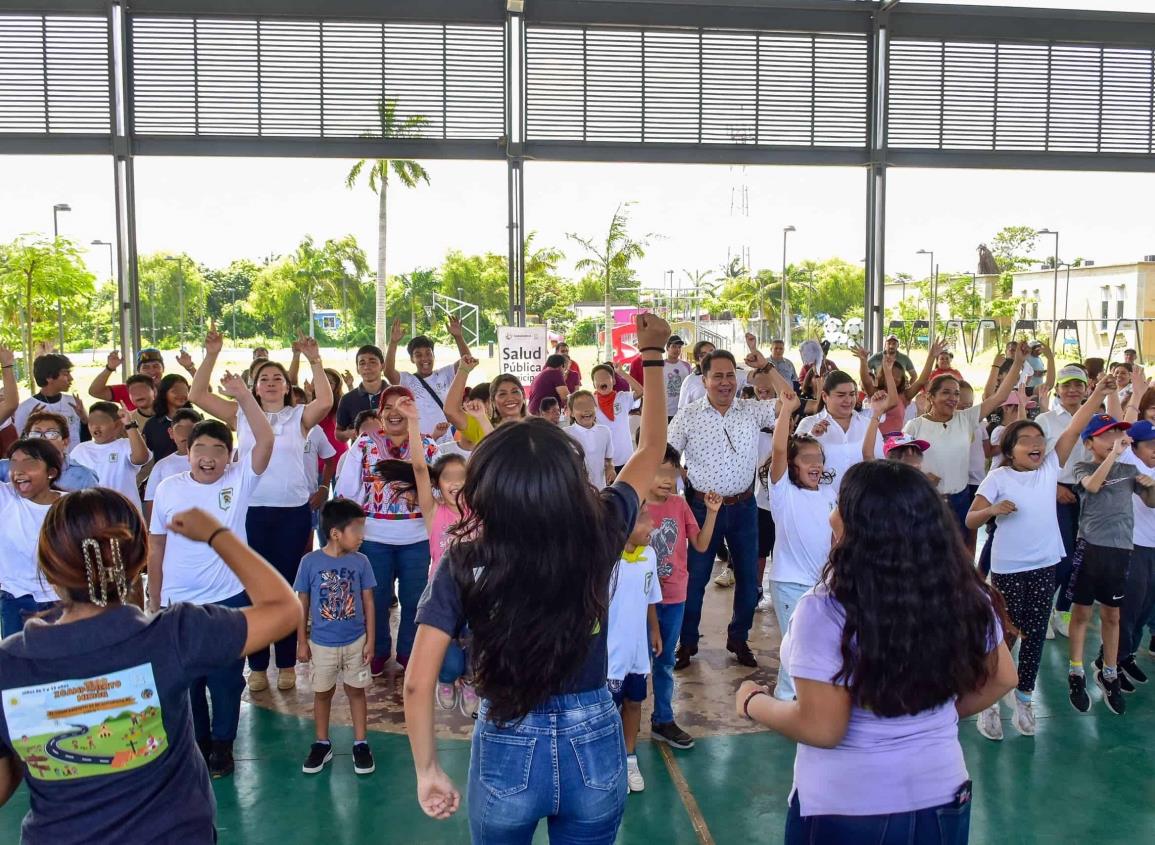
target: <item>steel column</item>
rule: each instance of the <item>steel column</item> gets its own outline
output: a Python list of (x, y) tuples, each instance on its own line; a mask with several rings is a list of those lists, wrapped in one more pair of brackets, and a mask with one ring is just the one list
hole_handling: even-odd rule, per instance
[(108, 7), (110, 50), (110, 84), (112, 88), (110, 124), (113, 132), (112, 143), (114, 191), (116, 222), (116, 274), (118, 297), (118, 319), (122, 365), (122, 375), (126, 378), (132, 372), (141, 347), (140, 336), (140, 311), (134, 167), (131, 134), (131, 22), (121, 2), (110, 2)]
[(868, 143), (869, 164), (867, 170), (866, 250), (863, 343), (867, 349), (881, 348), (886, 316), (884, 299), (887, 150), (886, 121), (887, 86), (887, 31), (886, 24), (889, 14), (883, 14), (876, 18), (869, 46)]

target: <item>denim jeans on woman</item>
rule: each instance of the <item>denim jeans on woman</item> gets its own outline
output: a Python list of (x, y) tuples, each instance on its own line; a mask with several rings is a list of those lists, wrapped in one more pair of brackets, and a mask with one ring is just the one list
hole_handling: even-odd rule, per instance
[(792, 798), (786, 822), (785, 845), (825, 845), (830, 842), (840, 845), (964, 845), (968, 842), (971, 804), (970, 799), (961, 804), (954, 803), (910, 812), (868, 816), (801, 816), (798, 797), (796, 793)]
[[(244, 657), (239, 655), (235, 659), (204, 676), (196, 679), (190, 686), (190, 700), (196, 741), (201, 742), (209, 739), (233, 743), (237, 735), (242, 694), (245, 686), (244, 671)], [(242, 608), (251, 605), (247, 593), (243, 592), (214, 604), (232, 608)]]
[(392, 636), (389, 622), (394, 580), (398, 582), (398, 596), (400, 607), (396, 655), (406, 660), (411, 652), (416, 630), (415, 615), (418, 602), (427, 584), (430, 561), (429, 542), (425, 540), (417, 543), (394, 545), (364, 540), (360, 551), (369, 559), (377, 585), (374, 589), (374, 597), (376, 629), (375, 657), (385, 659), (391, 655)]
[(626, 804), (625, 749), (620, 719), (606, 687), (595, 690), (553, 697), (519, 721), (499, 726), (488, 720), (488, 702), (482, 702), (472, 740), (468, 790), (469, 821), (473, 845), (529, 845), (541, 819), (547, 819), (550, 845), (612, 845), (616, 838)]

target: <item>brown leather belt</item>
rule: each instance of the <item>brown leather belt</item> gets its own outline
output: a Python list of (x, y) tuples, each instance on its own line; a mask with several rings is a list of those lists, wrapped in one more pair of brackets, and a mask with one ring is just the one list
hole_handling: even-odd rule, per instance
[[(740, 503), (754, 497), (753, 487), (737, 495), (723, 497), (722, 502), (723, 505), (732, 505)], [(706, 494), (700, 491), (693, 490), (693, 498), (697, 501), (705, 501)]]

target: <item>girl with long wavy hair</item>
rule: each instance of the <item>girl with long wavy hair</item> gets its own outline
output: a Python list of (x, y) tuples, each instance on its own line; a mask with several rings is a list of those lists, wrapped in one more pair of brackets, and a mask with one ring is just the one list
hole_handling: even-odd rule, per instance
[(785, 842), (887, 845), (902, 842), (966, 843), (969, 829), (970, 784), (958, 736), (958, 719), (984, 711), (1016, 684), (1016, 672), (1003, 637), (1002, 598), (979, 579), (948, 507), (922, 472), (894, 461), (870, 461), (849, 468), (829, 520), (835, 539), (820, 583), (799, 601), (781, 648), (782, 660), (794, 679), (797, 701), (780, 701), (753, 680), (743, 683), (736, 696), (736, 711), (798, 742)]
[[(561, 429), (539, 418), (499, 426), (478, 445), (469, 461), (460, 499), (466, 516), (422, 600), (417, 619), (419, 628), (405, 679), (405, 717), (417, 775), (418, 801), (427, 815), (444, 820), (457, 810), (461, 796), (438, 762), (434, 726), (434, 688), (449, 642), (468, 626), (472, 671), (482, 701), (473, 737), (468, 789), (471, 835), (475, 845), (529, 843), (541, 819), (547, 819), (551, 837), (564, 842), (613, 843), (620, 825), (627, 795), (625, 750), (621, 725), (607, 686), (607, 620), (612, 574), (666, 449), (665, 385), (657, 378), (646, 380), (639, 447), (612, 486), (599, 492), (589, 484), (581, 447)], [(649, 314), (636, 317), (640, 347), (647, 366), (660, 367), (669, 328), (665, 321)]]

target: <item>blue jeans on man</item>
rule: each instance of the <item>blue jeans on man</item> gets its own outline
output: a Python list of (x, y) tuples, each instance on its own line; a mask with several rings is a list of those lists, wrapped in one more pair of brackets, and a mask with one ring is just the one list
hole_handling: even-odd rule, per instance
[(653, 724), (665, 724), (674, 721), (672, 702), (674, 687), (673, 669), (676, 649), (681, 630), (685, 607), (685, 601), (671, 604), (662, 603), (655, 605), (662, 645), (662, 652), (652, 658), (652, 680), (654, 704), (652, 719)]
[[(236, 659), (193, 681), (190, 687), (190, 702), (196, 740), (201, 743), (210, 740), (232, 743), (237, 737), (242, 693), (245, 687), (244, 670), (245, 658), (239, 655)], [(251, 604), (246, 593), (242, 592), (213, 604), (233, 608), (243, 608)]]
[(394, 545), (364, 540), (360, 551), (369, 559), (377, 584), (374, 590), (374, 604), (376, 627), (375, 658), (386, 660), (390, 657), (393, 643), (390, 625), (390, 607), (394, 593), (393, 584), (397, 580), (400, 609), (396, 653), (400, 662), (406, 662), (411, 652), (416, 630), (415, 616), (417, 604), (427, 584), (430, 561), (429, 542), (425, 540), (417, 543)]
[[(710, 578), (719, 545), (724, 540), (730, 550), (730, 561), (735, 577), (732, 617), (727, 630), (728, 641), (745, 643), (748, 639), (758, 599), (757, 552), (758, 539), (757, 506), (754, 496), (733, 504), (723, 504), (719, 510), (709, 546), (705, 552), (698, 552), (691, 546), (688, 551), (689, 584), (680, 640), (683, 647), (696, 647), (700, 638), (700, 625), (705, 588)], [(700, 526), (706, 521), (706, 507), (704, 502), (691, 496), (690, 507)]]
[(5, 591), (0, 591), (0, 638), (5, 638), (11, 635), (22, 631), (25, 623), (28, 619), (55, 608), (60, 603), (56, 602), (37, 602), (31, 594), (15, 596)]

